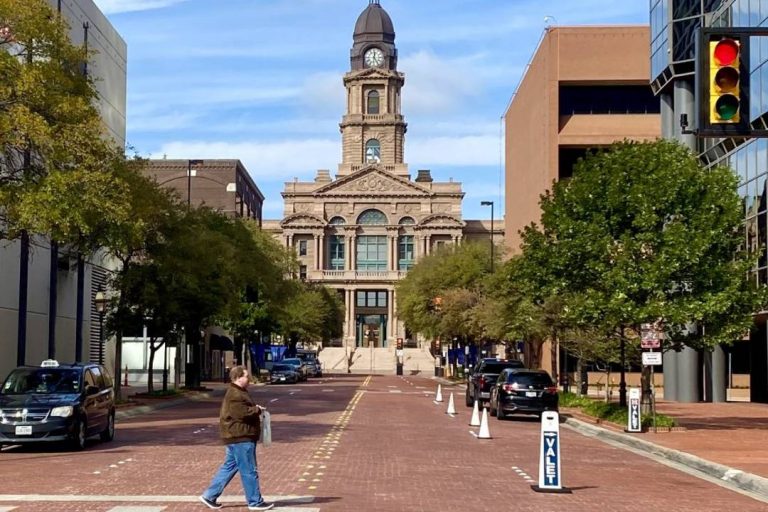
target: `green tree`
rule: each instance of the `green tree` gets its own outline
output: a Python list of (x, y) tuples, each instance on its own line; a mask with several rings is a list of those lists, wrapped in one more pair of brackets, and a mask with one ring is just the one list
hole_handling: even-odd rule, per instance
[(483, 299), (483, 284), (490, 272), (490, 258), (487, 244), (466, 243), (459, 246), (447, 247), (420, 260), (397, 285), (398, 303), (398, 315), (410, 329), (431, 338), (441, 337), (450, 340), (457, 336), (463, 339), (481, 337), (484, 333), (483, 326), (474, 313)]
[[(0, 88), (0, 222), (0, 236), (12, 238), (24, 231), (47, 235), (60, 242), (79, 246), (106, 222), (120, 222), (125, 220), (124, 186), (112, 169), (124, 163), (123, 151), (104, 135), (104, 127), (95, 104), (96, 93), (92, 80), (82, 72), (82, 65), (89, 58), (84, 49), (69, 42), (67, 26), (45, 0), (0, 0), (0, 74), (3, 78)], [(98, 246), (97, 240), (88, 247)]]
[[(523, 254), (537, 271), (536, 284), (549, 295), (566, 297), (568, 324), (609, 332), (622, 346), (636, 342), (640, 323), (662, 319), (673, 342), (699, 347), (732, 342), (751, 326), (751, 313), (765, 305), (765, 290), (755, 290), (744, 277), (754, 264), (754, 256), (742, 251), (742, 206), (736, 191), (736, 176), (726, 167), (705, 169), (690, 151), (675, 142), (657, 141), (644, 143), (626, 142), (616, 144), (609, 150), (589, 155), (575, 165), (573, 178), (555, 184), (541, 199), (541, 227), (531, 225), (523, 231)], [(706, 325), (707, 338), (689, 334), (683, 328), (689, 321)], [(625, 402), (625, 386), (622, 378), (621, 401)]]
[(309, 285), (299, 280), (292, 280), (287, 283), (288, 299), (284, 303), (278, 314), (279, 327), (291, 351), (295, 350), (298, 342), (310, 342), (318, 340), (326, 341), (341, 334), (344, 315), (344, 305), (336, 292), (323, 286)]

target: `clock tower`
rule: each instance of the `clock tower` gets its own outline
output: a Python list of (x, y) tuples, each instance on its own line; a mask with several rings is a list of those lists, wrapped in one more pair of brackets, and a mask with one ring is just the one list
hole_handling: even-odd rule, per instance
[(347, 94), (347, 109), (340, 125), (342, 137), (342, 160), (338, 170), (338, 177), (349, 175), (371, 164), (379, 164), (387, 171), (402, 177), (409, 177), (407, 165), (404, 161), (404, 138), (407, 126), (401, 113), (401, 90), (404, 83), (404, 75), (397, 70), (397, 53), (394, 28), (390, 17), (377, 0), (369, 0), (369, 4), (357, 20), (353, 37), (353, 46), (350, 53), (351, 70), (343, 76)]

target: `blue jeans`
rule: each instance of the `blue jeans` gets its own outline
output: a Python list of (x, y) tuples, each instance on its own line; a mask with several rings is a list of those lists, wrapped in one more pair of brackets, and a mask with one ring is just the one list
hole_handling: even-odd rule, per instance
[(209, 487), (204, 491), (203, 497), (215, 502), (239, 470), (248, 506), (253, 506), (262, 502), (263, 498), (260, 491), (256, 454), (256, 443), (251, 441), (226, 445), (226, 459), (213, 478)]

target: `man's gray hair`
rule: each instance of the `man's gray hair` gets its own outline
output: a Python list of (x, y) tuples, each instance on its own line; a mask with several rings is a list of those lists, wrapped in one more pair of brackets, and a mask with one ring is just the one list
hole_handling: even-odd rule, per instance
[(240, 378), (247, 373), (247, 369), (243, 366), (239, 365), (234, 367), (230, 370), (230, 378), (231, 382), (234, 382)]

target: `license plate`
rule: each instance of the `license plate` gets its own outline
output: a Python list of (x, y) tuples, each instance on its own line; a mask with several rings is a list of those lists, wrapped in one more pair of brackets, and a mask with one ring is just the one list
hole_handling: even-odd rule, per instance
[(281, 381), (285, 381), (285, 377), (280, 377), (279, 380)]
[(539, 394), (535, 391), (526, 391), (525, 396), (528, 397), (537, 397), (538, 395)]
[(32, 435), (32, 426), (16, 426), (15, 429), (15, 435), (19, 436), (26, 435)]

